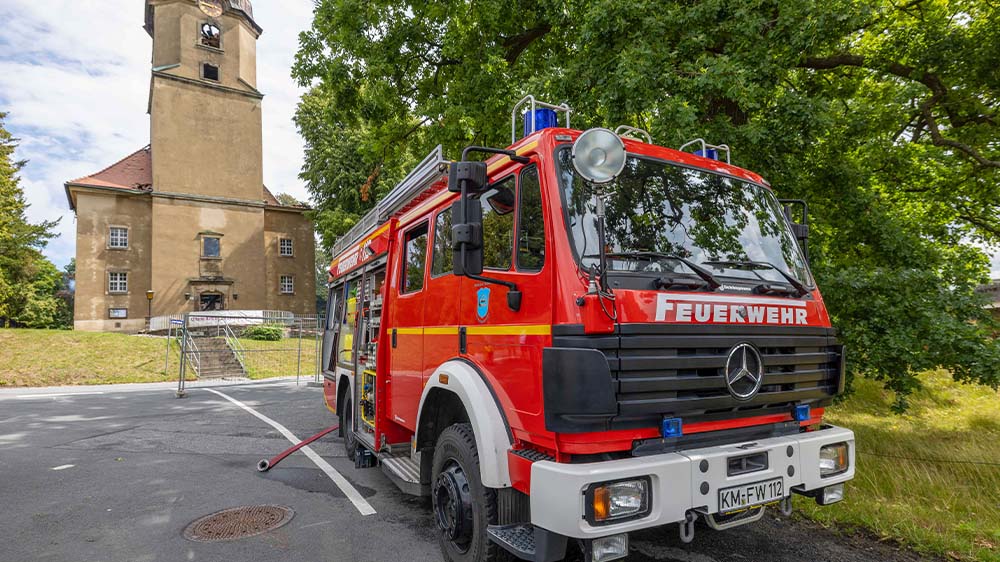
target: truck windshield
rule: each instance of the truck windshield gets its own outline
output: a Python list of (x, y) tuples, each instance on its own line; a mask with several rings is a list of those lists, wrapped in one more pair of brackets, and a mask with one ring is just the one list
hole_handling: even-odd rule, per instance
[(703, 267), (714, 275), (737, 281), (789, 283), (780, 270), (810, 287), (813, 283), (806, 263), (773, 193), (762, 186), (705, 171), (682, 167), (658, 160), (630, 155), (622, 174), (613, 183), (597, 186), (583, 180), (574, 170), (569, 148), (558, 151), (560, 181), (572, 245), (583, 266), (591, 269), (599, 264), (596, 196), (603, 197), (606, 209), (606, 250), (608, 254), (608, 272), (695, 274), (683, 261), (669, 256), (682, 257)]

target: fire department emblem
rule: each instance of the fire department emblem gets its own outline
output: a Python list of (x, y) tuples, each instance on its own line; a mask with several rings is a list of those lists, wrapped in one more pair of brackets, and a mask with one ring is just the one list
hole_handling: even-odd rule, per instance
[(752, 399), (760, 390), (763, 379), (763, 363), (759, 353), (751, 344), (743, 343), (736, 346), (730, 351), (725, 368), (726, 385), (731, 395), (738, 400), (744, 401)]
[(484, 287), (477, 290), (477, 316), (480, 321), (485, 321), (489, 311), (489, 306), (490, 288)]

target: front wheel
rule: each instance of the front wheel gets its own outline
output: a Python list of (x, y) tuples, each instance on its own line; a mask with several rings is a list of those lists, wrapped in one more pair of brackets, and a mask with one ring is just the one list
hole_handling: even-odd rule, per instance
[(439, 437), (434, 452), (432, 466), (432, 506), (439, 532), (439, 543), (445, 559), (452, 562), (492, 562), (500, 560), (506, 552), (487, 538), (487, 526), (497, 522), (497, 504), (496, 491), (483, 485), (481, 481), (478, 455), (473, 431), (469, 423), (459, 423), (446, 428)]
[(347, 456), (351, 461), (355, 460), (357, 447), (357, 440), (354, 431), (352, 398), (345, 395), (345, 401), (340, 413), (340, 426), (343, 432), (344, 442)]

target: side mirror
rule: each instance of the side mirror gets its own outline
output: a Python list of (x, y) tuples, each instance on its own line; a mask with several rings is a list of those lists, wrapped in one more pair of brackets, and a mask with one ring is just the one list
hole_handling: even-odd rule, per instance
[[(799, 244), (808, 262), (808, 247), (807, 243), (809, 235), (808, 214), (808, 207), (806, 201), (799, 199), (782, 199), (778, 201), (783, 205), (783, 213), (790, 226), (792, 232)], [(800, 220), (798, 222), (792, 210), (793, 206), (801, 208)]]
[[(480, 281), (502, 285), (508, 288), (507, 301), (511, 311), (519, 311), (523, 297), (515, 283), (507, 280), (482, 276), (483, 266), (483, 216), (482, 201), (474, 196), (483, 194), (489, 187), (486, 162), (476, 162), (467, 160), (469, 152), (480, 152), (490, 154), (502, 154), (517, 162), (526, 163), (530, 160), (509, 150), (475, 146), (470, 146), (463, 149), (461, 161), (450, 163), (449, 169), (448, 190), (454, 193), (460, 193), (460, 198), (452, 205), (452, 231), (453, 273), (457, 276), (464, 276)], [(502, 209), (506, 206), (513, 210), (515, 202), (513, 196), (506, 200), (501, 197), (490, 203)]]
[(448, 188), (450, 192), (468, 194), (475, 194), (481, 192), (488, 186), (487, 171), (487, 165), (485, 162), (473, 161), (461, 161), (459, 162), (452, 162), (449, 166)]
[(469, 275), (480, 275), (483, 270), (483, 254), (482, 209), (480, 201), (466, 197), (455, 202), (452, 207), (452, 216), (461, 218), (461, 222), (456, 222), (452, 227), (453, 272), (456, 276)]

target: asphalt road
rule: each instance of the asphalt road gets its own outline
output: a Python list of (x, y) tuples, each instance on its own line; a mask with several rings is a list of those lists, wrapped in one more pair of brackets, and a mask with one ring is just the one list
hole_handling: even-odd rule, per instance
[[(345, 457), (340, 439), (329, 435), (313, 445), (313, 450), (349, 481), (377, 513), (363, 517), (332, 479), (303, 454), (297, 453), (267, 474), (257, 473), (255, 463), (290, 446), (288, 440), (276, 429), (222, 397), (203, 388), (191, 389), (188, 398), (179, 401), (167, 387), (140, 391), (93, 387), (68, 390), (0, 391), (0, 538), (0, 562), (53, 561), (354, 561), (441, 561), (428, 500), (403, 495), (377, 468), (357, 471)], [(806, 522), (781, 518), (770, 513), (760, 522), (720, 534), (699, 526), (695, 542), (686, 546), (678, 540), (676, 525), (631, 535), (631, 561), (729, 562), (760, 561), (817, 562), (822, 561), (921, 560), (914, 554), (866, 537), (836, 535)], [(323, 404), (319, 388), (283, 383), (218, 387), (219, 392), (244, 403), (303, 439), (336, 422)], [(221, 543), (194, 543), (182, 537), (183, 530), (193, 520), (222, 509), (247, 504), (277, 504), (292, 508), (296, 514), (288, 525), (259, 536)]]

